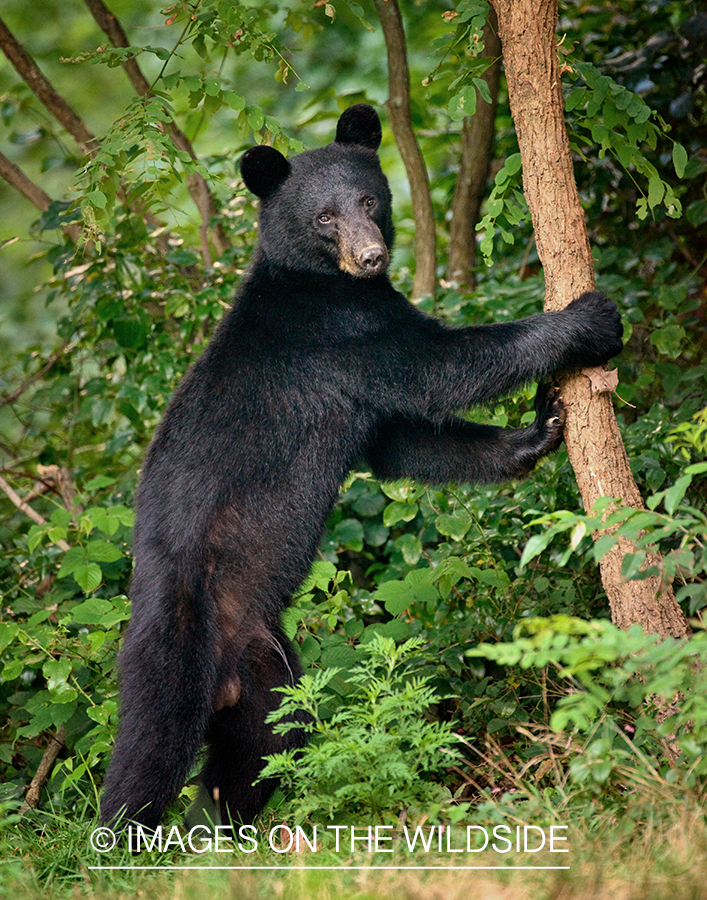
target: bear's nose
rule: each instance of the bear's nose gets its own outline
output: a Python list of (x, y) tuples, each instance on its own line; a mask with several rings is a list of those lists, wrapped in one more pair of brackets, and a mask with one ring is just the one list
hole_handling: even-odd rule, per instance
[(359, 255), (359, 264), (365, 269), (375, 270), (381, 267), (385, 260), (385, 253), (383, 249), (377, 245), (366, 247)]

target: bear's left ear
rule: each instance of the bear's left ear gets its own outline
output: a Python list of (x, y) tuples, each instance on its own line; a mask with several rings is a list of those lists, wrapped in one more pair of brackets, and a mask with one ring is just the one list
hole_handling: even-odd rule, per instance
[(259, 145), (249, 149), (243, 156), (240, 163), (240, 171), (247, 188), (258, 197), (263, 199), (270, 195), (288, 176), (290, 172), (290, 163), (278, 150), (266, 145)]
[(367, 104), (355, 104), (344, 111), (338, 121), (335, 141), (344, 144), (356, 144), (377, 151), (380, 145), (382, 137), (382, 131), (379, 117), (375, 109)]

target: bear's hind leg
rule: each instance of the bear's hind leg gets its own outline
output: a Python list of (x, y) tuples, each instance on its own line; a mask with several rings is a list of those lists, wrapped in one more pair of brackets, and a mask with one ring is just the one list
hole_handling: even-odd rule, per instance
[[(211, 713), (217, 678), (215, 602), (197, 576), (191, 584), (176, 578), (162, 591), (169, 601), (138, 604), (125, 637), (119, 659), (121, 690), (120, 728), (101, 798), (101, 821), (114, 827), (122, 827), (132, 820), (152, 829), (158, 825), (166, 806), (173, 801), (185, 781), (202, 742)], [(137, 584), (133, 596), (140, 595)]]
[(236, 700), (235, 705), (225, 705), (215, 711), (206, 734), (209, 747), (209, 756), (202, 775), (204, 786), (210, 797), (220, 800), (221, 824), (249, 824), (261, 812), (277, 785), (276, 779), (268, 779), (253, 785), (263, 767), (263, 756), (303, 746), (305, 742), (304, 731), (295, 728), (284, 735), (273, 733), (271, 724), (264, 722), (268, 713), (279, 706), (283, 694), (272, 689), (279, 686), (295, 684), (301, 674), (301, 665), (295, 649), (279, 629), (251, 640), (239, 660), (235, 672), (222, 682), (217, 692), (217, 707), (220, 701)]

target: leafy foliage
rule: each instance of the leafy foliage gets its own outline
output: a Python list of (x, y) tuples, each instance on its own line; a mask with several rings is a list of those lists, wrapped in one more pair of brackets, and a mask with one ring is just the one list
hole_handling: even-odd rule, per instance
[[(331, 697), (324, 689), (339, 670), (333, 666), (303, 678), (297, 686), (280, 688), (285, 697), (279, 708), (269, 717), (278, 733), (299, 727), (312, 737), (303, 750), (271, 755), (260, 777), (278, 776), (290, 796), (289, 803), (296, 822), (310, 817), (317, 821), (395, 823), (403, 809), (412, 807), (423, 812), (445, 792), (442, 786), (429, 780), (429, 775), (440, 773), (446, 754), (448, 766), (459, 756), (451, 747), (457, 740), (448, 723), (426, 722), (422, 716), (438, 698), (429, 684), (430, 676), (415, 675), (411, 670), (423, 640), (412, 638), (397, 646), (391, 638), (377, 635), (357, 653), (360, 661), (348, 673), (353, 690), (332, 710)], [(301, 725), (282, 721), (286, 716), (303, 710), (311, 716), (311, 722)]]

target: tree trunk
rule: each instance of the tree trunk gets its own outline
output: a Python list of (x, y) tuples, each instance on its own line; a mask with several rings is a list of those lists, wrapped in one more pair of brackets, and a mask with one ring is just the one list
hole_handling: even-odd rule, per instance
[(447, 275), (447, 280), (455, 283), (464, 289), (474, 289), (476, 285), (474, 270), (477, 256), (476, 229), (481, 205), (486, 189), (491, 158), (501, 67), (501, 47), (498, 35), (498, 25), (495, 11), (491, 7), (487, 22), (483, 30), (484, 56), (492, 57), (497, 60), (481, 77), (488, 84), (492, 103), (486, 103), (479, 95), (475, 115), (463, 118), (460, 167), (453, 195)]
[[(497, 12), (511, 107), (522, 157), (524, 191), (532, 217), (539, 256), (546, 276), (546, 310), (561, 309), (579, 294), (594, 287), (593, 263), (587, 232), (575, 182), (566, 130), (556, 44), (557, 0), (491, 0)], [(588, 375), (581, 373), (566, 379), (562, 395), (567, 411), (565, 439), (585, 507), (589, 511), (599, 496), (620, 497), (627, 506), (642, 507), (643, 503), (634, 481), (613, 411), (610, 393), (593, 393)], [(646, 631), (679, 637), (689, 633), (689, 627), (670, 587), (661, 589), (660, 577), (625, 582), (621, 575), (622, 556), (637, 549), (631, 542), (623, 538), (600, 562), (602, 579), (610, 604), (613, 621), (623, 629), (638, 621)], [(645, 565), (656, 565), (660, 560), (648, 558)]]
[(417, 298), (427, 294), (434, 294), (436, 286), (436, 231), (427, 171), (422, 154), (413, 131), (411, 117), (409, 76), (404, 29), (397, 0), (373, 0), (381, 22), (386, 46), (388, 65), (389, 97), (386, 106), (392, 131), (406, 170), (410, 188), (415, 227), (415, 238), (414, 251), (416, 263), (412, 297)]

